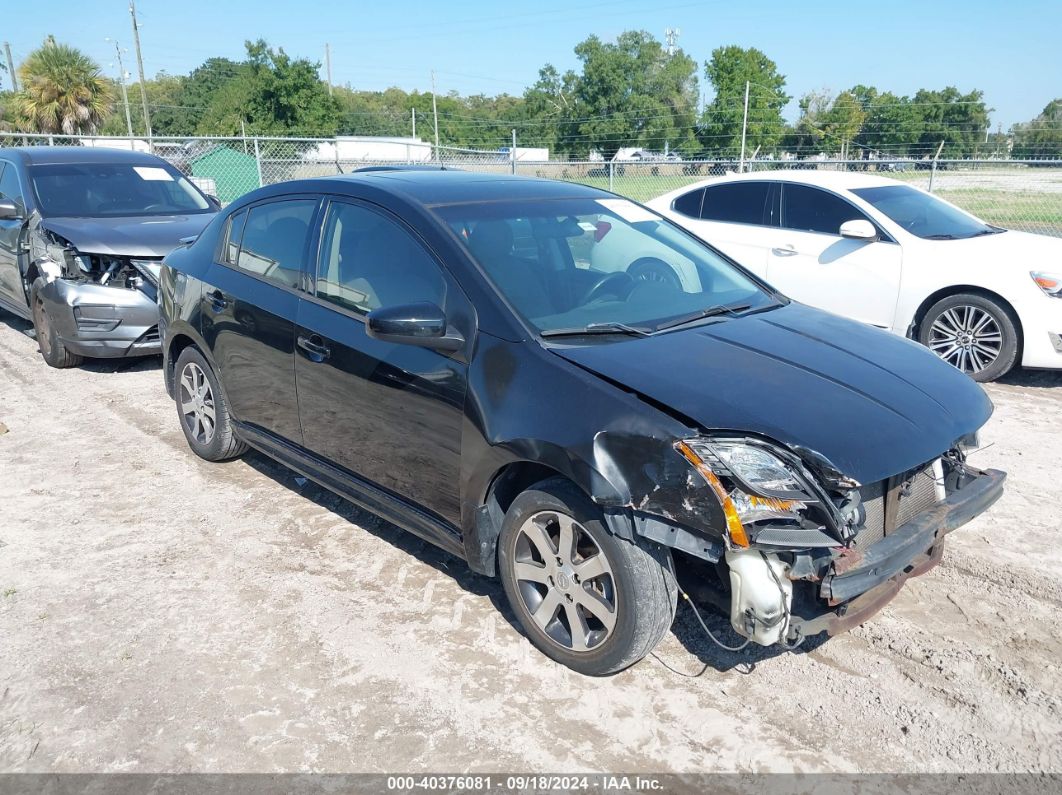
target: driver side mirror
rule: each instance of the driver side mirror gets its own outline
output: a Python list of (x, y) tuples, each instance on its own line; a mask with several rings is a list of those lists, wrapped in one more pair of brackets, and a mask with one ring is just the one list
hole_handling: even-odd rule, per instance
[(872, 241), (878, 239), (878, 233), (873, 224), (864, 219), (856, 219), (844, 222), (840, 227), (839, 232), (840, 236), (850, 239), (859, 240)]
[(0, 200), (0, 219), (6, 220), (22, 218), (22, 214), (15, 202), (8, 200)]
[(449, 327), (443, 309), (428, 301), (407, 304), (379, 308), (368, 313), (366, 329), (369, 337), (383, 341), (429, 348), (446, 352), (458, 351), (464, 343), (464, 337), (457, 331)]

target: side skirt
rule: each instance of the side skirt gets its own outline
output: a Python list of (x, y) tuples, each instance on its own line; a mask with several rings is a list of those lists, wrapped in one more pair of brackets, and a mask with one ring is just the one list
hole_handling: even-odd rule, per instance
[(293, 445), (255, 427), (234, 420), (236, 434), (249, 445), (362, 508), (439, 547), (462, 560), (467, 559), (459, 531), (448, 523), (435, 517), (404, 500)]

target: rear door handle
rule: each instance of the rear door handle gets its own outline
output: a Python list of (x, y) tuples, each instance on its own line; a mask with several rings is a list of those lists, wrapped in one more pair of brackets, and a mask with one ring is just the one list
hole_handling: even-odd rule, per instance
[(772, 248), (772, 253), (778, 256), (787, 257), (796, 255), (799, 253), (790, 243), (784, 246)]
[(215, 290), (208, 294), (207, 297), (215, 311), (219, 312), (223, 310), (227, 307), (229, 302), (220, 290), (215, 289)]
[(327, 359), (330, 355), (330, 349), (319, 335), (314, 334), (308, 337), (301, 335), (298, 336), (296, 341), (299, 348), (303, 350), (311, 361), (317, 362), (321, 362)]

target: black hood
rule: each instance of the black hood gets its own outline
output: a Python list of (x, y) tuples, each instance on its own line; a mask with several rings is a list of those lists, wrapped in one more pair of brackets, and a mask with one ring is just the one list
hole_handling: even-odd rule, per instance
[(81, 252), (117, 256), (142, 257), (162, 257), (177, 247), (182, 238), (198, 235), (215, 216), (215, 212), (199, 214), (105, 218), (49, 217), (42, 219), (41, 226), (64, 238)]
[(721, 320), (706, 326), (620, 342), (553, 348), (555, 353), (690, 419), (706, 430), (738, 431), (762, 435), (795, 448), (806, 448), (825, 456), (843, 473), (869, 484), (919, 465), (947, 451), (958, 439), (979, 429), (991, 415), (992, 404), (978, 384), (919, 345), (888, 333), (795, 303), (759, 314)]

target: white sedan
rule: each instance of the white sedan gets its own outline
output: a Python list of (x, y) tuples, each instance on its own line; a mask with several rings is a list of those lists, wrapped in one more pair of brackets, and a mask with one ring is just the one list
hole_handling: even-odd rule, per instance
[(915, 339), (979, 381), (995, 380), (1017, 364), (1035, 368), (1062, 368), (1062, 239), (1002, 229), (987, 223), (941, 199), (903, 182), (865, 174), (799, 171), (733, 175), (689, 185), (648, 202), (649, 206), (724, 252), (793, 299)]

